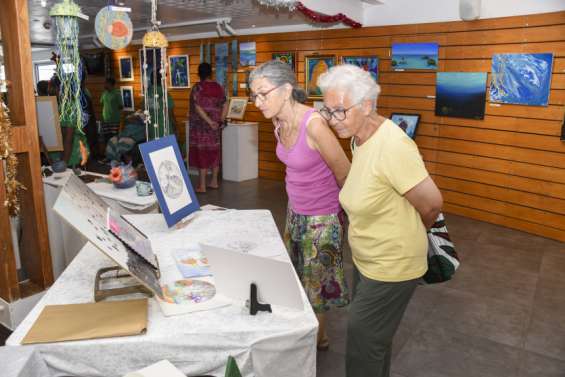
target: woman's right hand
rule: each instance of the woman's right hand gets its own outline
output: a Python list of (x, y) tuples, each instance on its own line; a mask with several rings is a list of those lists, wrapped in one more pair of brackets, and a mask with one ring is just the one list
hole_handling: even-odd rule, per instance
[(220, 126), (221, 125), (217, 122), (215, 122), (213, 121), (209, 123), (210, 128), (214, 130), (217, 130)]

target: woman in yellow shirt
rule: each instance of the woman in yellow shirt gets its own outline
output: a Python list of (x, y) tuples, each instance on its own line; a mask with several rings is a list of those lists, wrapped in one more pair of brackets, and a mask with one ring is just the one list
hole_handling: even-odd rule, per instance
[(437, 187), (429, 176), (415, 143), (396, 124), (376, 113), (376, 103), (380, 88), (368, 72), (351, 65), (340, 65), (332, 68), (318, 79), (318, 84), (324, 94), (324, 106), (319, 112), (329, 122), (340, 138), (354, 138), (355, 147), (351, 168), (340, 194), (340, 202), (350, 219), (348, 238), (355, 267), (354, 272), (353, 297), (349, 311), (346, 358), (347, 377), (367, 376), (376, 377), (386, 377), (390, 375), (391, 350), (392, 340), (419, 279), (427, 270), (427, 243), (426, 231), (434, 222), (441, 209), (442, 197)]

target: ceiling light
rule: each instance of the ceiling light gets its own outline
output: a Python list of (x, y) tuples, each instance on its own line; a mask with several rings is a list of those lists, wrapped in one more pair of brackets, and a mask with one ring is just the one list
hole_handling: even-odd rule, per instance
[(253, 28), (255, 28), (257, 26), (254, 24), (250, 26)]
[(44, 9), (47, 5), (47, 1), (45, 0), (41, 0), (40, 2), (42, 7), (44, 7)]

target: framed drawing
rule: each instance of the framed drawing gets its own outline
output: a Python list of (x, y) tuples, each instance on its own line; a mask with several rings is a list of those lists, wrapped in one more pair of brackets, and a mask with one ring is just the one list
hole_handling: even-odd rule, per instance
[(438, 55), (439, 47), (438, 43), (392, 43), (391, 63), (393, 70), (438, 70)]
[(248, 100), (248, 98), (242, 97), (234, 97), (230, 98), (227, 116), (227, 118), (240, 120), (243, 119)]
[(342, 56), (342, 64), (351, 64), (359, 67), (370, 73), (375, 81), (378, 82), (378, 68), (379, 60), (377, 56)]
[(324, 73), (328, 71), (332, 66), (336, 65), (336, 57), (333, 55), (316, 55), (312, 56), (305, 56), (306, 78), (305, 82), (306, 90), (309, 98), (322, 98), (322, 94), (320, 89), (317, 85), (317, 81), (319, 76)]
[(125, 56), (119, 58), (119, 63), (120, 81), (133, 81), (134, 79), (133, 69), (133, 65), (131, 56)]
[(415, 139), (416, 133), (420, 118), (420, 114), (396, 113), (392, 113), (390, 119), (402, 129), (410, 138)]
[(122, 98), (123, 108), (124, 111), (135, 111), (134, 106), (133, 87), (131, 86), (121, 86), (120, 89)]
[(159, 139), (144, 143), (139, 146), (140, 150), (146, 169), (166, 222), (169, 228), (187, 216), (200, 209), (198, 201), (188, 176), (175, 135), (170, 135)]
[(290, 65), (294, 72), (295, 71), (296, 71), (295, 63), (296, 61), (294, 52), (282, 52), (278, 53), (273, 53), (272, 55), (272, 59), (275, 60), (279, 60), (286, 63)]
[(59, 121), (59, 115), (58, 110), (57, 97), (53, 96), (38, 96), (36, 99), (36, 103), (37, 123), (40, 136), (48, 152), (55, 151), (63, 151), (64, 147), (62, 137), (62, 133)]
[(189, 59), (188, 55), (173, 55), (169, 57), (169, 68), (170, 84), (170, 88), (190, 88), (189, 63)]

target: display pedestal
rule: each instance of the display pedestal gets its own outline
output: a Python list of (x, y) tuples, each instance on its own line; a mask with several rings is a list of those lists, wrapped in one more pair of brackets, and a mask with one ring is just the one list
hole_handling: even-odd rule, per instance
[(228, 125), (224, 130), (222, 136), (222, 164), (223, 179), (225, 180), (238, 182), (258, 178), (258, 123), (254, 122), (248, 122), (246, 123), (228, 123)]

